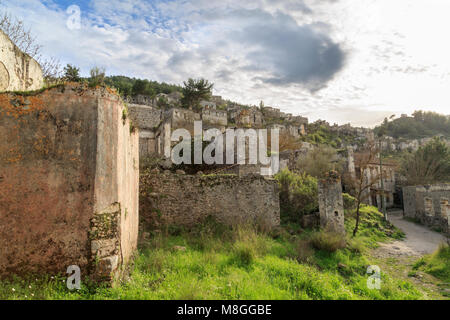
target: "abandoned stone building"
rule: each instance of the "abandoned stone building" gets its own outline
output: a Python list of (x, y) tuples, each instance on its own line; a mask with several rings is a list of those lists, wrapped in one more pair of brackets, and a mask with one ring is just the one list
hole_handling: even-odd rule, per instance
[(347, 150), (346, 165), (346, 169), (349, 174), (355, 178), (359, 178), (362, 174), (366, 184), (370, 184), (371, 186), (365, 193), (363, 198), (365, 203), (382, 209), (382, 196), (384, 193), (386, 208), (394, 208), (397, 189), (396, 186), (396, 167), (395, 163), (389, 161), (383, 160), (383, 171), (381, 172), (379, 160), (372, 163), (369, 163), (367, 167), (361, 169), (359, 158), (360, 154), (354, 154), (354, 147), (348, 147)]
[(138, 132), (131, 129), (129, 119), (123, 116), (125, 107), (118, 95), (105, 88), (91, 89), (78, 85), (67, 85), (24, 96), (11, 93), (0, 94), (0, 133), (3, 138), (0, 144), (0, 212), (2, 222), (0, 228), (0, 275), (46, 272), (51, 273), (64, 273), (69, 265), (79, 265), (83, 275), (89, 274), (98, 280), (109, 280), (119, 275), (123, 265), (127, 263), (137, 246), (139, 165)]
[(216, 109), (212, 106), (206, 105), (202, 108), (201, 112), (197, 112), (187, 109), (171, 107), (167, 109), (161, 109), (153, 106), (134, 104), (129, 104), (129, 111), (133, 124), (140, 129), (140, 153), (141, 159), (153, 154), (162, 155), (166, 157), (170, 157), (170, 148), (173, 144), (170, 140), (172, 131), (181, 128), (187, 129), (193, 137), (194, 131), (194, 121), (202, 121), (203, 131), (212, 128), (217, 128), (223, 132), (229, 127), (260, 128), (275, 129), (279, 129), (281, 134), (287, 134), (292, 136), (298, 138), (306, 134), (306, 126), (308, 122), (307, 118), (301, 117), (292, 117), (281, 112), (277, 109), (271, 108), (273, 113), (282, 117), (279, 120), (285, 119), (286, 125), (276, 124), (270, 125), (266, 125), (263, 114), (260, 109), (255, 107), (249, 108), (237, 108), (226, 111)]
[(440, 184), (442, 185), (420, 186), (411, 186), (403, 187), (403, 193), (404, 215), (407, 217), (419, 220), (422, 223), (428, 226), (446, 232), (444, 231), (450, 232), (450, 184)]
[(43, 85), (43, 74), (40, 66), (38, 62), (28, 55), (22, 52), (8, 37), (4, 32), (0, 30), (0, 92), (7, 91), (28, 91), (40, 89)]

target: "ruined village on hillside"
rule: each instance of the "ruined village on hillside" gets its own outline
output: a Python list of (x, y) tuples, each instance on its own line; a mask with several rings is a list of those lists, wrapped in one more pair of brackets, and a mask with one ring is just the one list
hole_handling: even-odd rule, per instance
[[(450, 165), (425, 157), (433, 152), (444, 152), (450, 160), (450, 136), (439, 134), (422, 137), (389, 136), (389, 129), (396, 123), (416, 121), (419, 113), (388, 118), (374, 129), (329, 123), (323, 120), (311, 121), (303, 115), (283, 112), (281, 107), (244, 105), (215, 94), (216, 87), (202, 79), (191, 79), (175, 89), (151, 94), (125, 94), (98, 68), (87, 77), (78, 76), (79, 69), (69, 64), (63, 73), (50, 79), (39, 63), (15, 44), (4, 31), (0, 33), (0, 167), (0, 299), (50, 298), (48, 291), (28, 293), (11, 279), (39, 274), (58, 278), (64, 284), (72, 272), (79, 272), (82, 277), (58, 291), (63, 297), (88, 298), (79, 286), (106, 286), (111, 289), (104, 298), (135, 298), (166, 299), (278, 299), (276, 294), (247, 295), (238, 282), (249, 283), (255, 269), (261, 271), (273, 286), (276, 272), (263, 259), (278, 259), (295, 270), (292, 284), (306, 274), (313, 279), (298, 282), (292, 292), (288, 283), (275, 289), (292, 294), (278, 297), (292, 299), (446, 299), (450, 289), (439, 276), (449, 273), (447, 261), (440, 273), (426, 273), (427, 256), (437, 250), (447, 251), (450, 233)], [(308, 289), (306, 283), (311, 280), (325, 289), (333, 280), (344, 283), (348, 278), (364, 285), (379, 264), (388, 289), (381, 291), (376, 288), (358, 289), (352, 287), (344, 292)], [(188, 283), (171, 282), (172, 288), (188, 286), (189, 294), (182, 297), (164, 287), (176, 265), (182, 265), (174, 274), (193, 274)], [(128, 296), (127, 290), (145, 275), (148, 286), (139, 296)], [(404, 271), (401, 277), (382, 264), (392, 258)], [(210, 287), (203, 279), (214, 276), (213, 268), (220, 268), (218, 282)], [(322, 253), (333, 261), (331, 268), (321, 261)], [(197, 265), (190, 261), (191, 255), (202, 255)], [(400, 287), (396, 281), (409, 281), (412, 287)], [(200, 151), (200, 162), (187, 152)], [(232, 287), (241, 294), (234, 296), (225, 291)], [(185, 159), (184, 163), (174, 163), (175, 156)], [(208, 154), (215, 163), (204, 163)], [(417, 259), (424, 262), (411, 269)], [(261, 163), (260, 158), (267, 158), (269, 163)]]

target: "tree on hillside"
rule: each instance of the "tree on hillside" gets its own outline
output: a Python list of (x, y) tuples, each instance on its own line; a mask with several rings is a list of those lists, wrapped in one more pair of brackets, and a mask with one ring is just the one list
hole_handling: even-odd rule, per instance
[(65, 81), (78, 82), (81, 80), (80, 73), (80, 69), (76, 67), (71, 65), (72, 64), (67, 64), (65, 68), (64, 66), (64, 75), (63, 77)]
[(352, 190), (351, 193), (356, 199), (356, 220), (355, 227), (353, 231), (353, 236), (357, 235), (360, 221), (361, 206), (370, 196), (370, 190), (380, 181), (380, 174), (373, 176), (367, 174), (374, 163), (376, 163), (378, 152), (375, 142), (369, 142), (364, 151), (358, 154), (355, 158), (355, 167), (359, 169), (355, 174), (351, 173), (345, 174), (343, 178), (346, 185)]
[(144, 95), (152, 97), (154, 97), (156, 94), (155, 90), (150, 86), (150, 82), (147, 80), (136, 79), (134, 83), (132, 88), (132, 92), (134, 96), (139, 95)]
[(375, 133), (379, 133), (381, 131), (387, 135), (395, 138), (418, 139), (426, 137), (432, 137), (438, 135), (442, 135), (450, 137), (450, 117), (433, 112), (415, 111), (411, 117), (403, 117), (390, 121), (386, 121), (381, 125), (375, 128)]
[(430, 184), (442, 182), (450, 182), (450, 148), (442, 141), (438, 138), (435, 138), (425, 146), (420, 148), (416, 152), (406, 155), (403, 160), (401, 168), (401, 173), (405, 176), (406, 180), (409, 185), (417, 185)]
[(199, 108), (199, 105), (202, 100), (209, 100), (211, 97), (214, 84), (209, 82), (209, 81), (204, 79), (200, 79), (194, 80), (196, 79), (189, 78), (187, 82), (185, 80), (183, 90), (182, 88), (183, 97), (181, 101), (182, 106), (186, 108), (192, 108), (196, 109)]

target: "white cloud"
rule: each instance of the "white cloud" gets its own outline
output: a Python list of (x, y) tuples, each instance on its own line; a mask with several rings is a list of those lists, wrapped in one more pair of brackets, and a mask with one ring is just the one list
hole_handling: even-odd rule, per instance
[[(289, 112), (308, 115), (312, 120), (320, 118), (339, 123), (351, 122), (358, 125), (373, 125), (393, 113), (409, 113), (419, 108), (447, 113), (450, 108), (450, 47), (446, 44), (445, 33), (450, 26), (446, 16), (450, 8), (450, 3), (445, 0), (375, 0), (359, 1), (349, 0), (325, 1), (311, 0), (297, 1), (289, 0), (277, 1), (261, 0), (249, 2), (233, 0), (215, 1), (206, 0), (155, 2), (140, 0), (92, 0), (82, 13), (82, 29), (72, 31), (67, 29), (65, 8), (58, 7), (58, 1), (24, 0), (20, 2), (9, 0), (4, 2), (9, 11), (21, 18), (32, 28), (48, 55), (59, 57), (63, 63), (72, 63), (80, 66), (85, 74), (94, 65), (104, 66), (110, 74), (120, 74), (176, 83), (180, 83), (188, 77), (205, 77), (214, 82), (218, 94), (243, 103), (258, 104), (260, 100)], [(327, 43), (346, 53), (345, 65), (336, 64), (320, 77), (318, 71), (329, 63), (326, 55), (321, 56), (304, 48), (306, 44), (313, 46), (317, 43)], [(320, 91), (310, 93), (311, 79), (317, 80)], [(305, 70), (312, 72), (312, 78), (306, 76)]]

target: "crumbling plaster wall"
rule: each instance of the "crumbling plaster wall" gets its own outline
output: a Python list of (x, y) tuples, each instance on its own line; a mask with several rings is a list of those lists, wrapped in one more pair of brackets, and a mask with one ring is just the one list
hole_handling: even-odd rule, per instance
[(138, 132), (130, 130), (129, 120), (122, 118), (124, 106), (117, 95), (105, 89), (89, 89), (74, 85), (67, 85), (30, 96), (0, 94), (0, 133), (3, 138), (0, 144), (0, 276), (33, 272), (46, 273), (65, 273), (68, 265), (79, 265), (83, 276), (89, 274), (101, 279), (110, 279), (118, 273), (120, 266), (127, 262), (137, 245), (139, 164), (138, 149)]

